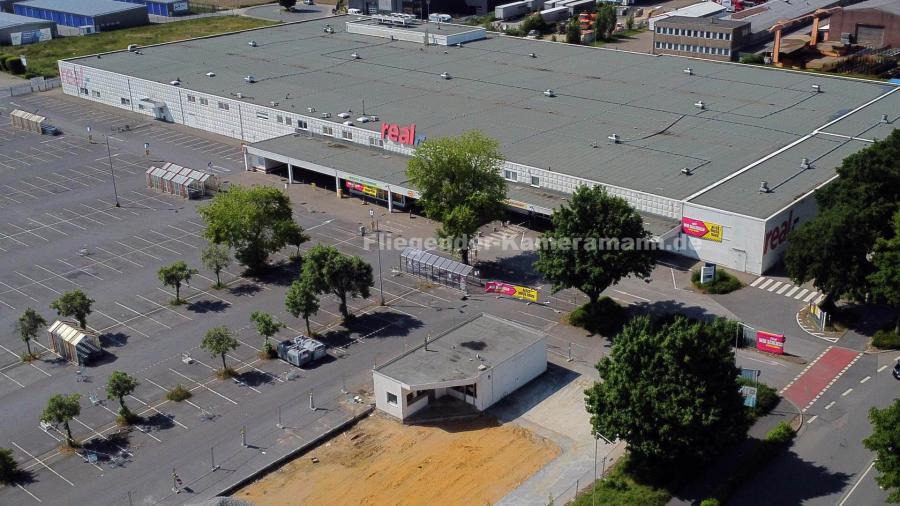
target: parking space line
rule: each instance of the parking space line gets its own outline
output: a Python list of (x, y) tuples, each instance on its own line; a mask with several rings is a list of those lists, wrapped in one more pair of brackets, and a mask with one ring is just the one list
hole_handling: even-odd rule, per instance
[[(156, 234), (167, 239), (168, 240), (177, 242), (185, 245), (191, 248), (195, 249), (199, 249), (198, 246), (193, 245), (177, 238), (173, 237), (167, 235), (152, 229), (148, 229), (147, 228), (148, 232)], [(174, 227), (173, 228), (178, 229)]]
[(41, 269), (49, 273), (53, 276), (58, 277), (80, 288), (83, 286), (79, 284), (46, 268), (37, 264), (33, 264), (38, 268)]
[(103, 248), (98, 246), (93, 246), (97, 250), (107, 254), (114, 258), (122, 260), (132, 264), (138, 267), (144, 267), (143, 265), (125, 257), (126, 256), (118, 255)]
[(23, 246), (29, 247), (30, 245), (20, 240), (15, 238), (14, 235), (18, 235), (20, 233), (17, 233), (13, 235), (5, 234), (0, 234), (0, 239), (9, 239)]
[(149, 335), (134, 328), (129, 326), (128, 323), (135, 320), (141, 316), (133, 317), (124, 321), (120, 321), (97, 309), (94, 310), (94, 311), (110, 320), (114, 322), (115, 324), (99, 330), (97, 330), (97, 334), (102, 334), (108, 331), (113, 328), (120, 326), (124, 327), (133, 331), (145, 337), (149, 337)]
[[(150, 379), (146, 377), (144, 379), (153, 385), (159, 388), (165, 392), (168, 392), (169, 390), (161, 385)], [(205, 410), (193, 402), (188, 399), (184, 399), (186, 400), (181, 401), (196, 408), (197, 409), (202, 412)], [(202, 388), (202, 385), (198, 383), (195, 387), (191, 388), (190, 391), (196, 390)]]
[(48, 212), (43, 213), (53, 219), (58, 221), (54, 224), (66, 223), (79, 229), (83, 231), (87, 230), (86, 228), (76, 223), (71, 219), (60, 216), (56, 216)]
[(134, 238), (143, 241), (151, 246), (155, 246), (161, 249), (163, 249), (177, 255), (181, 256), (183, 254), (180, 252), (172, 249), (162, 245), (158, 242), (153, 242), (146, 239), (137, 235), (133, 235)]
[(38, 302), (38, 300), (17, 288), (14, 287), (2, 281), (0, 281), (0, 285), (6, 286), (9, 289), (5, 291), (2, 293), (7, 293), (11, 291), (14, 291), (30, 299), (34, 302)]
[(205, 384), (199, 382), (171, 368), (169, 368), (170, 371), (186, 379), (204, 387), (209, 391), (236, 405), (239, 403), (226, 396), (214, 390)]
[(157, 306), (158, 308), (166, 310), (175, 314), (189, 321), (193, 320), (193, 318), (182, 314), (167, 306), (165, 306), (139, 294), (136, 294), (136, 297), (140, 298)]
[(88, 184), (71, 177), (72, 176), (67, 176), (62, 174), (58, 172), (54, 172), (51, 174), (55, 177), (61, 178), (78, 184), (84, 187), (89, 187), (92, 186)]
[(42, 181), (46, 184), (53, 185), (63, 189), (63, 191), (71, 191), (72, 189), (70, 188), (53, 181), (47, 179), (40, 176), (34, 176), (35, 179), (38, 179)]
[(13, 270), (13, 272), (31, 282), (31, 284), (36, 284), (45, 288), (59, 295), (63, 293), (45, 284), (41, 281), (36, 280), (25, 275), (18, 271)]
[[(156, 406), (152, 406), (147, 403), (139, 398), (129, 394), (128, 398), (129, 397), (140, 403), (149, 409), (155, 412), (160, 415), (169, 419), (175, 424), (185, 429), (188, 429), (188, 427), (173, 417), (166, 414), (158, 410)], [(169, 400), (166, 400), (158, 405), (161, 405)]]
[(131, 249), (132, 251), (125, 254), (136, 253), (140, 253), (145, 255), (158, 261), (162, 261), (162, 259), (146, 252), (141, 249), (133, 248), (133, 247), (119, 241), (114, 241), (124, 247)]
[(84, 273), (103, 281), (103, 278), (100, 277), (90, 272), (83, 268), (80, 268), (64, 260), (57, 258), (57, 262), (58, 261), (67, 265), (68, 266), (73, 268), (73, 271), (79, 271)]
[(34, 499), (38, 501), (38, 502), (42, 502), (42, 500), (29, 491), (20, 484), (16, 482), (16, 486)]
[(26, 386), (21, 383), (1, 371), (0, 370), (0, 374), (19, 386), (20, 388), (24, 388)]
[(171, 326), (165, 324), (155, 319), (147, 314), (141, 313), (134, 309), (124, 305), (117, 301), (114, 302), (119, 306), (140, 316), (146, 317), (148, 319), (162, 326), (167, 329), (171, 329)]
[(74, 483), (64, 477), (59, 473), (53, 469), (43, 461), (30, 453), (15, 442), (10, 439), (10, 443), (34, 460), (50, 471), (64, 481), (73, 487), (75, 487)]
[(34, 236), (46, 242), (51, 242), (46, 238), (40, 235), (39, 235), (32, 231), (18, 226), (11, 223), (7, 222), (9, 225), (21, 231), (19, 232), (22, 233), (26, 233)]

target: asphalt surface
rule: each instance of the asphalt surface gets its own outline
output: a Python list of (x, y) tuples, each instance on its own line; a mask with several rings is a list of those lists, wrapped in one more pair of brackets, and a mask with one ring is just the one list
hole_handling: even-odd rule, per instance
[[(0, 101), (3, 117), (13, 108), (36, 109), (65, 132), (55, 139), (0, 127), (0, 328), (10, 329), (0, 334), (0, 399), (5, 409), (1, 428), (18, 461), (31, 473), (31, 482), (0, 489), (0, 503), (128, 504), (129, 492), (134, 503), (179, 503), (209, 496), (353, 415), (362, 406), (351, 401), (355, 393), (371, 388), (370, 366), (398, 354), (406, 347), (484, 310), (549, 332), (549, 352), (565, 357), (571, 353), (574, 367), (588, 368), (609, 351), (609, 341), (560, 324), (560, 317), (585, 299), (570, 291), (554, 294), (528, 270), (534, 257), (523, 253), (482, 250), (480, 268), (505, 280), (539, 288), (544, 304), (528, 304), (481, 293), (461, 301), (460, 293), (390, 272), (399, 263), (396, 250), (382, 254), (386, 308), (379, 307), (377, 288), (368, 300), (352, 300), (352, 310), (360, 315), (348, 329), (339, 323), (336, 301), (327, 296), (312, 324), (330, 346), (330, 358), (312, 369), (299, 370), (279, 361), (258, 361), (256, 352), (263, 342), (250, 328), (248, 314), (257, 308), (271, 312), (290, 325), (279, 337), (299, 334), (304, 324), (284, 313), (283, 295), (296, 270), (284, 251), (272, 258), (278, 267), (262, 279), (247, 279), (234, 264), (222, 275), (228, 289), (211, 290), (212, 273), (202, 271), (182, 293), (190, 303), (175, 308), (167, 304), (173, 293), (159, 284), (155, 271), (179, 258), (198, 268), (203, 228), (195, 210), (199, 203), (157, 193), (145, 187), (143, 172), (149, 165), (170, 161), (215, 173), (223, 182), (283, 185), (277, 176), (243, 172), (240, 148), (233, 140), (66, 97), (57, 91)], [(797, 502), (836, 503), (853, 488), (848, 504), (872, 504), (885, 495), (865, 472), (873, 456), (858, 443), (870, 431), (864, 414), (869, 405), (885, 405), (896, 396), (897, 384), (886, 365), (891, 357), (863, 355), (810, 405), (792, 457), (777, 461), (766, 480), (774, 476)], [(738, 365), (762, 370), (761, 380), (781, 390), (829, 346), (845, 346), (804, 332), (795, 320), (802, 301), (750, 286), (726, 296), (708, 296), (689, 291), (689, 266), (676, 259), (657, 266), (650, 282), (627, 279), (606, 293), (638, 312), (681, 312), (698, 317), (724, 316), (739, 319), (753, 327), (787, 334), (786, 351), (796, 359), (785, 360), (748, 349), (737, 350)], [(98, 301), (87, 323), (101, 334), (109, 355), (77, 379), (75, 367), (55, 361), (48, 352), (30, 366), (16, 360), (25, 347), (10, 330), (25, 307), (34, 307), (52, 322), (51, 299), (76, 287)], [(293, 184), (289, 190), (297, 218), (316, 242), (332, 244), (377, 266), (377, 251), (371, 239), (358, 236), (358, 225), (368, 223), (368, 210), (374, 208), (389, 236), (431, 237), (435, 224), (345, 198), (339, 201), (331, 191)], [(36, 422), (49, 394), (82, 392), (82, 414), (71, 428), (100, 459), (90, 464), (81, 455), (59, 454), (60, 433), (42, 430)], [(101, 397), (106, 376), (115, 369), (136, 375), (142, 383), (128, 404), (149, 418), (150, 430), (118, 434), (111, 404), (91, 406), (90, 394)], [(242, 384), (214, 379), (217, 361), (197, 348), (206, 328), (224, 324), (237, 331), (243, 344), (227, 359), (241, 374)], [(194, 393), (190, 404), (164, 402), (164, 392), (179, 383)], [(536, 233), (516, 226), (499, 226), (492, 240)], [(171, 493), (173, 467), (186, 488), (179, 494)], [(111, 157), (121, 206), (116, 208), (109, 169)], [(310, 389), (314, 392), (316, 411), (308, 408)], [(240, 445), (241, 427), (246, 427), (247, 447)], [(182, 363), (182, 353), (190, 353), (195, 363)], [(794, 480), (792, 475), (805, 472), (808, 480)], [(739, 493), (752, 500), (752, 487)], [(276, 428), (279, 410), (284, 428)], [(211, 459), (222, 467), (212, 472)], [(87, 125), (95, 143), (88, 142)]]

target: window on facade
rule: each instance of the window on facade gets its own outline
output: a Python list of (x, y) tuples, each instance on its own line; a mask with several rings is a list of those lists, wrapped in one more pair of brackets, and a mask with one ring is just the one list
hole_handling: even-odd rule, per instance
[(131, 102), (130, 99), (125, 98), (121, 98), (121, 104), (124, 105), (130, 105)]
[(370, 137), (369, 140), (369, 144), (370, 146), (383, 147), (383, 140), (379, 138), (375, 137)]
[(144, 110), (145, 108), (146, 107), (142, 104), (138, 104), (138, 109), (140, 110)]
[(307, 121), (303, 120), (298, 120), (297, 123), (298, 127), (302, 129), (308, 129), (308, 125)]
[(511, 181), (518, 181), (518, 176), (517, 172), (511, 170), (505, 169), (504, 168), (503, 174), (504, 178)]
[(276, 118), (277, 123), (283, 123), (283, 116), (279, 115), (277, 115)]
[(333, 128), (330, 126), (322, 126), (322, 131), (323, 135), (333, 136)]
[(218, 108), (222, 110), (229, 110), (230, 107), (229, 104), (228, 104), (224, 102), (218, 102)]
[(292, 125), (292, 120), (289, 116), (285, 116), (284, 119), (284, 124), (287, 125)]
[(388, 392), (387, 393), (387, 403), (396, 406), (398, 403), (398, 397), (394, 393)]
[(205, 106), (208, 105), (208, 99), (206, 98), (200, 98), (200, 104)]
[(269, 118), (268, 113), (264, 111), (256, 111), (256, 117), (260, 119), (268, 120)]
[(540, 178), (537, 176), (532, 175), (530, 179), (531, 179), (531, 183), (530, 181), (531, 186), (538, 187), (540, 186)]
[(725, 56), (730, 56), (730, 49), (724, 49), (724, 51), (723, 51)]
[(352, 133), (349, 131), (342, 131), (342, 137), (343, 139), (352, 140)]
[(99, 91), (95, 90), (93, 90), (92, 93), (95, 98), (100, 98), (101, 95)]
[(187, 101), (190, 103), (195, 103), (196, 101), (196, 97), (192, 95), (187, 95)]
[(731, 40), (731, 35), (730, 33), (726, 33), (725, 36), (725, 40)]

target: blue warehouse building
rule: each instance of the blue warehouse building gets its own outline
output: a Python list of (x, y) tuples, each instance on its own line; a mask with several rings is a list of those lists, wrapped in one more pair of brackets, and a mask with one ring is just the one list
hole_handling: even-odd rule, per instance
[(125, 2), (146, 5), (149, 14), (158, 16), (171, 17), (187, 14), (190, 12), (189, 0), (119, 0)]
[(28, 0), (23, 2), (13, 4), (14, 13), (18, 15), (47, 20), (57, 23), (57, 25), (81, 29), (83, 33), (98, 32), (149, 24), (148, 10), (146, 6), (111, 0)]

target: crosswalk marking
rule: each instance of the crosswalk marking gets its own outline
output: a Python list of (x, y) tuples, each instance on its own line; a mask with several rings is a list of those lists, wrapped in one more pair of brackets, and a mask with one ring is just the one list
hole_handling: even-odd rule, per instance
[(808, 293), (810, 291), (807, 289), (803, 289), (802, 291), (797, 294), (794, 298), (799, 300), (800, 299)]
[(783, 284), (782, 282), (778, 281), (777, 281), (768, 288), (768, 291), (771, 292), (773, 291)]
[(784, 293), (787, 289), (791, 287), (792, 286), (788, 284), (784, 284), (776, 293), (780, 295)]
[(767, 279), (764, 283), (758, 286), (758, 288), (763, 289), (764, 289), (774, 281), (774, 280), (771, 279)]
[(808, 303), (809, 302), (815, 297), (818, 295), (818, 292), (811, 292), (807, 297), (802, 300), (805, 300), (803, 301)]
[(765, 279), (767, 279), (764, 277), (758, 277), (757, 279), (752, 282), (750, 286), (753, 287), (755, 287)]
[(781, 281), (763, 276), (761, 276), (752, 281), (749, 286), (762, 290), (789, 297), (809, 303), (810, 302), (819, 303), (823, 300), (825, 296), (816, 290), (805, 289), (794, 285), (788, 281)]
[(785, 294), (786, 297), (790, 297), (793, 296), (794, 293), (800, 290), (800, 287), (796, 287), (795, 285), (790, 291)]

